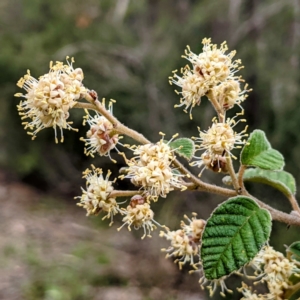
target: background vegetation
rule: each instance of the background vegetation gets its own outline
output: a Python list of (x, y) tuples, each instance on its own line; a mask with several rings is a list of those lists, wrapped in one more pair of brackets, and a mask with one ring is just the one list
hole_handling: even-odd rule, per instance
[[(66, 131), (64, 144), (54, 145), (53, 130), (43, 130), (33, 143), (23, 129), (16, 108), (18, 101), (13, 95), (20, 91), (15, 84), (28, 68), (35, 77), (47, 72), (50, 60), (63, 60), (67, 55), (75, 57), (76, 65), (84, 70), (86, 86), (97, 91), (100, 97), (112, 98), (118, 100), (113, 112), (122, 122), (140, 131), (153, 141), (157, 140), (159, 131), (165, 132), (168, 137), (177, 132), (182, 136), (197, 135), (197, 125), (206, 129), (215, 113), (205, 100), (194, 110), (192, 122), (180, 109), (172, 109), (179, 99), (167, 82), (171, 71), (187, 63), (180, 57), (187, 43), (195, 53), (201, 51), (201, 42), (204, 37), (211, 37), (214, 43), (228, 42), (229, 48), (237, 50), (237, 57), (241, 58), (245, 67), (242, 74), (253, 90), (244, 105), (250, 133), (255, 128), (265, 130), (274, 148), (282, 152), (286, 158), (286, 170), (294, 175), (299, 183), (300, 155), (300, 127), (299, 84), (300, 20), (300, 3), (296, 0), (201, 0), (150, 0), (146, 1), (120, 0), (1, 0), (0, 7), (0, 123), (0, 166), (9, 177), (27, 183), (48, 194), (63, 197), (73, 203), (72, 196), (80, 194), (81, 173), (92, 161), (83, 155), (83, 143), (79, 141), (79, 136), (85, 136), (85, 130), (82, 126), (82, 114), (79, 110), (72, 113), (75, 126), (80, 129), (80, 135)], [(220, 199), (209, 195), (191, 194), (187, 197), (176, 193), (172, 200), (159, 203), (161, 213), (157, 213), (157, 219), (171, 226), (178, 223), (178, 219), (171, 216), (196, 211), (205, 219)], [(282, 196), (269, 189), (249, 187), (259, 196), (274, 206), (289, 210), (284, 204)], [(275, 236), (284, 235), (283, 239), (274, 241), (278, 249), (283, 250), (283, 243), (288, 244), (296, 238), (298, 230), (291, 228), (286, 235), (286, 226), (275, 224), (274, 229)], [(122, 164), (122, 159), (113, 153), (119, 164), (111, 165), (106, 159), (96, 158), (93, 163), (105, 169), (109, 168), (116, 172)], [(49, 296), (42, 288), (40, 296), (32, 296), (26, 287), (24, 299), (69, 299), (64, 296)], [(96, 296), (81, 292), (70, 299), (92, 299)], [(61, 285), (58, 273), (52, 270), (51, 276)], [(92, 277), (98, 272), (90, 269), (85, 273)], [(215, 180), (208, 171), (204, 178), (211, 181)], [(120, 188), (128, 183), (118, 182)], [(32, 284), (34, 291), (40, 286)], [(217, 176), (216, 182), (220, 182), (221, 177)], [(179, 276), (174, 268), (174, 276)]]

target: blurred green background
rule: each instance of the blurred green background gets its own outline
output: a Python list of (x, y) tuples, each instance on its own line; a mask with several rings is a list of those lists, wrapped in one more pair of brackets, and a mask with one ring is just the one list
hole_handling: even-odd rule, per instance
[[(121, 299), (125, 290), (118, 296), (108, 296), (101, 290), (103, 286), (127, 288), (132, 299), (207, 299), (207, 292), (202, 292), (197, 283), (199, 276), (187, 277), (186, 272), (182, 275), (169, 261), (164, 261), (159, 249), (166, 245), (156, 238), (141, 242), (138, 234), (123, 232), (122, 239), (127, 238), (118, 246), (131, 254), (128, 259), (133, 269), (141, 268), (149, 261), (156, 260), (160, 262), (157, 268), (144, 268), (144, 273), (127, 274), (120, 276), (119, 272), (110, 268), (108, 274), (102, 274), (103, 265), (114, 265), (108, 255), (114, 253), (115, 245), (104, 239), (119, 239), (114, 226), (108, 230), (99, 217), (86, 219), (83, 211), (74, 207), (73, 196), (80, 195), (81, 173), (91, 162), (105, 169), (111, 168), (115, 175), (123, 163), (120, 156), (111, 154), (119, 162), (113, 166), (108, 159), (98, 157), (92, 160), (83, 155), (83, 144), (78, 138), (85, 135), (86, 128), (82, 126), (82, 112), (78, 110), (71, 111), (71, 118), (80, 132), (65, 132), (65, 143), (55, 145), (53, 129), (43, 130), (33, 142), (23, 129), (16, 109), (19, 99), (12, 96), (21, 90), (16, 87), (16, 81), (30, 69), (34, 78), (48, 72), (49, 60), (64, 60), (67, 55), (75, 58), (75, 67), (81, 67), (85, 75), (84, 83), (86, 87), (96, 90), (100, 98), (115, 99), (114, 115), (127, 125), (141, 132), (154, 142), (159, 139), (158, 131), (165, 131), (167, 140), (177, 131), (181, 136), (197, 135), (197, 125), (204, 129), (208, 127), (215, 113), (205, 99), (193, 112), (193, 120), (179, 108), (172, 108), (180, 100), (167, 81), (172, 71), (186, 64), (181, 56), (187, 44), (196, 53), (201, 51), (203, 37), (211, 37), (213, 42), (218, 44), (226, 40), (230, 50), (235, 49), (245, 68), (240, 72), (253, 90), (243, 105), (250, 132), (257, 128), (265, 130), (273, 147), (283, 153), (286, 158), (286, 171), (291, 172), (300, 183), (300, 130), (299, 81), (300, 24), (300, 3), (296, 0), (205, 0), (201, 1), (189, 0), (115, 0), (0, 0), (0, 6), (0, 140), (0, 161), (3, 205), (8, 209), (1, 215), (7, 230), (2, 231), (1, 247), (4, 261), (18, 262), (27, 270), (17, 285), (7, 278), (8, 284), (16, 294), (9, 294), (10, 289), (0, 285), (0, 295), (4, 299)], [(170, 199), (160, 200), (156, 207), (156, 220), (175, 228), (184, 213), (197, 212), (200, 217), (207, 218), (212, 209), (223, 199), (205, 194), (186, 194), (175, 193)], [(61, 221), (63, 225), (69, 217), (76, 228), (76, 220), (87, 232), (87, 240), (83, 234), (71, 238), (67, 248), (63, 246), (66, 237), (58, 239), (58, 254), (50, 257), (37, 254), (54, 243), (48, 241), (49, 232)], [(296, 228), (287, 229), (284, 224), (275, 224), (271, 242), (280, 250), (284, 250), (283, 244), (289, 244), (300, 235)], [(15, 199), (24, 198), (21, 204), (16, 200), (17, 209), (8, 205), (7, 185), (14, 189), (18, 181), (31, 185), (38, 196), (37, 202), (23, 195), (23, 189)], [(268, 188), (249, 186), (250, 191), (275, 207), (290, 211), (282, 195)], [(23, 239), (23, 246), (6, 236), (11, 234), (7, 221), (12, 219), (22, 220), (18, 240)], [(28, 230), (29, 222), (35, 218), (45, 234), (33, 235)], [(222, 177), (205, 172), (203, 178), (208, 181), (220, 183)], [(128, 183), (117, 181), (117, 187), (126, 188)], [(62, 263), (61, 255), (66, 255), (70, 260)], [(56, 265), (65, 264), (63, 271)], [(165, 269), (160, 270), (159, 265), (165, 265)], [(99, 240), (98, 231), (104, 238)]]

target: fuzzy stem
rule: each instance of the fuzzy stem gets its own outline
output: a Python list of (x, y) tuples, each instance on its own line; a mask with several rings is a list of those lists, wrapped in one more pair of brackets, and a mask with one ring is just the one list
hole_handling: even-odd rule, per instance
[(122, 197), (130, 197), (138, 194), (142, 194), (142, 191), (136, 190), (130, 191), (114, 190), (109, 194), (109, 197), (113, 198)]
[(289, 200), (293, 209), (294, 210), (300, 214), (300, 209), (297, 201), (295, 197), (293, 196), (295, 195), (290, 194), (288, 197)]
[(96, 112), (96, 109), (94, 105), (89, 103), (80, 102), (76, 102), (75, 106), (72, 108), (78, 108), (82, 109), (95, 110)]
[(288, 214), (278, 210), (274, 208), (259, 200), (247, 192), (245, 192), (242, 194), (249, 197), (255, 201), (256, 201), (259, 206), (269, 211), (271, 215), (273, 220), (277, 220), (277, 221), (285, 223), (291, 225), (295, 225), (300, 226), (300, 216), (299, 216), (295, 214)]
[(119, 122), (117, 118), (116, 118), (108, 111), (106, 109), (99, 101), (100, 100), (95, 100), (94, 103), (96, 107), (96, 110), (109, 121), (113, 124), (115, 130), (122, 134), (126, 135), (132, 138), (142, 144), (145, 144), (152, 143), (147, 139), (141, 134), (131, 129)]
[(244, 191), (245, 189), (243, 178), (245, 171), (247, 167), (246, 166), (241, 164), (238, 172), (238, 183), (240, 188)]
[[(242, 190), (245, 190), (245, 188), (243, 180), (243, 176), (245, 171), (247, 167), (245, 165), (241, 165), (238, 172), (238, 182), (241, 189), (242, 187)], [(300, 208), (294, 195), (291, 194), (287, 196), (294, 211), (300, 213)]]
[(209, 99), (218, 115), (218, 119), (220, 123), (223, 123), (225, 119), (225, 112), (221, 105), (220, 104), (215, 97), (214, 98), (212, 93), (209, 94)]
[(185, 183), (185, 187), (186, 186), (188, 190), (195, 191), (200, 191), (217, 194), (227, 197), (232, 197), (237, 196), (237, 195), (236, 191), (230, 189), (224, 188), (214, 185), (203, 182), (196, 177), (195, 176), (194, 182), (189, 183)]
[(232, 183), (234, 188), (237, 192), (239, 191), (241, 186), (240, 185), (236, 176), (236, 174), (233, 166), (231, 157), (229, 156), (226, 157), (227, 166), (231, 179), (232, 179)]

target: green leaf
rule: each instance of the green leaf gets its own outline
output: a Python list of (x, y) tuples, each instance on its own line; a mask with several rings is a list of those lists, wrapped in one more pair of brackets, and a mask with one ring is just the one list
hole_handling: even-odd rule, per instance
[(270, 170), (281, 170), (284, 166), (284, 159), (281, 153), (276, 150), (272, 149), (272, 148), (263, 131), (259, 130), (256, 130), (251, 133), (247, 143), (241, 152), (241, 162), (243, 165), (250, 166), (259, 167), (263, 169)]
[(271, 217), (268, 211), (259, 207), (254, 200), (243, 196), (238, 196), (228, 200), (217, 207), (208, 220), (202, 236), (202, 244), (200, 252), (204, 272), (206, 279), (211, 280), (218, 279), (240, 269), (243, 266), (252, 260), (269, 238), (271, 230)]
[(172, 149), (176, 149), (176, 153), (183, 157), (189, 161), (192, 158), (195, 151), (195, 147), (194, 143), (191, 139), (185, 138), (180, 138), (173, 141), (169, 144)]
[[(246, 170), (243, 176), (243, 180), (246, 181), (257, 182), (267, 184), (277, 189), (287, 196), (291, 195), (295, 195), (296, 191), (296, 185), (294, 177), (290, 173), (283, 171), (273, 171), (265, 170), (257, 168), (251, 168)], [(232, 185), (232, 181), (230, 176), (226, 176), (222, 179), (224, 184), (228, 185)]]
[(290, 245), (287, 249), (288, 250), (286, 250), (290, 257), (291, 255), (292, 257), (292, 258), (297, 260), (300, 261), (300, 241), (296, 242), (295, 242)]

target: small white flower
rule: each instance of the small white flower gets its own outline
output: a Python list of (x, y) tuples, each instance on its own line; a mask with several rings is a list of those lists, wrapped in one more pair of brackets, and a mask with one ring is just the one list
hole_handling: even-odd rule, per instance
[(63, 129), (76, 130), (71, 127), (72, 122), (67, 122), (69, 115), (69, 110), (76, 105), (76, 101), (86, 92), (86, 88), (82, 85), (83, 73), (80, 68), (74, 69), (72, 65), (73, 60), (65, 66), (62, 62), (58, 62), (54, 65), (50, 64), (50, 72), (37, 79), (31, 76), (29, 69), (25, 76), (20, 79), (17, 85), (26, 90), (26, 94), (18, 93), (14, 95), (17, 97), (22, 97), (26, 99), (17, 106), (22, 120), (28, 118), (32, 120), (29, 122), (23, 122), (24, 128), (29, 130), (28, 134), (32, 135), (32, 139), (34, 139), (39, 131), (45, 128), (53, 127), (55, 132), (55, 141), (58, 142), (57, 135), (57, 127), (60, 128), (61, 134), (61, 142), (63, 142)]
[(113, 216), (118, 213), (122, 213), (116, 200), (114, 197), (110, 197), (111, 192), (114, 190), (112, 183), (109, 179), (111, 172), (109, 171), (104, 179), (102, 169), (97, 168), (92, 165), (92, 170), (88, 169), (82, 173), (85, 175), (82, 177), (86, 179), (86, 190), (82, 188), (82, 196), (74, 197), (80, 199), (80, 201), (77, 205), (82, 207), (87, 210), (87, 216), (92, 215), (97, 215), (102, 212), (104, 212), (107, 214), (102, 219), (108, 218), (112, 219), (110, 225), (112, 224)]
[[(219, 123), (214, 117), (212, 125), (207, 131), (200, 131), (200, 137), (194, 140), (201, 142), (196, 146), (198, 150), (204, 150), (206, 151), (199, 157), (194, 156), (197, 160), (191, 163), (191, 165), (196, 165), (200, 168), (203, 164), (208, 168), (219, 168), (220, 171), (227, 171), (226, 162), (222, 158), (230, 155), (235, 158), (231, 152), (234, 148), (239, 148), (247, 142), (243, 138), (249, 136), (246, 134), (247, 126), (242, 132), (238, 133), (233, 130), (233, 127), (238, 123), (233, 119), (229, 119), (224, 123)], [(238, 121), (246, 121), (242, 119)]]
[(143, 240), (146, 236), (151, 237), (151, 232), (157, 228), (155, 224), (160, 226), (154, 219), (154, 213), (150, 207), (150, 206), (141, 195), (136, 195), (131, 198), (130, 204), (127, 206), (126, 211), (124, 208), (122, 211), (125, 216), (122, 221), (125, 223), (117, 230), (121, 230), (126, 224), (130, 232), (132, 225), (136, 229), (143, 228), (144, 232), (142, 238)]
[(124, 170), (128, 173), (126, 176), (121, 175), (121, 178), (130, 178), (133, 184), (140, 186), (151, 199), (155, 201), (157, 200), (159, 196), (164, 197), (175, 188), (180, 189), (186, 189), (184, 182), (180, 179), (184, 176), (180, 174), (170, 165), (175, 159), (174, 150), (170, 149), (169, 143), (165, 143), (162, 138), (160, 141), (155, 144), (149, 144), (137, 146), (134, 151), (135, 156), (131, 159), (126, 161), (128, 168)]
[(253, 260), (251, 261), (250, 266), (254, 268), (258, 277), (262, 282), (267, 281), (270, 293), (277, 291), (276, 293), (280, 293), (280, 289), (282, 293), (282, 291), (287, 288), (289, 284), (293, 284), (289, 280), (292, 274), (300, 274), (300, 269), (296, 266), (294, 262), (284, 257), (282, 253), (275, 250), (271, 246), (266, 246), (260, 250)]
[(206, 286), (209, 291), (209, 296), (212, 297), (216, 291), (219, 285), (221, 289), (220, 294), (222, 297), (226, 297), (226, 294), (224, 293), (228, 293), (232, 294), (233, 292), (232, 290), (228, 289), (225, 283), (225, 281), (228, 276), (224, 276), (218, 279), (211, 280), (207, 280), (204, 275), (200, 278), (199, 282), (202, 289)]
[[(180, 87), (182, 91), (175, 91), (183, 97), (180, 100), (181, 105), (175, 105), (175, 107), (185, 106), (185, 112), (190, 106), (190, 118), (192, 118), (192, 110), (195, 106), (200, 104), (201, 99), (204, 95), (209, 96), (211, 90), (226, 81), (231, 82), (233, 86), (227, 85), (227, 90), (232, 89), (231, 93), (227, 93), (226, 99), (222, 99), (224, 108), (227, 109), (231, 107), (232, 103), (239, 104), (245, 97), (243, 92), (239, 90), (239, 86), (234, 85), (233, 81), (244, 81), (239, 77), (234, 74), (242, 68), (240, 60), (232, 60), (235, 54), (235, 50), (227, 54), (226, 53), (228, 49), (226, 42), (221, 44), (220, 49), (216, 45), (211, 43), (211, 39), (205, 39), (202, 40), (203, 46), (203, 52), (199, 54), (193, 53), (188, 45), (184, 56), (192, 65), (191, 69), (188, 65), (181, 69), (181, 76), (177, 75), (177, 70), (174, 71), (172, 76), (169, 79), (170, 84), (174, 84)], [(220, 97), (220, 90), (214, 92)]]
[(231, 108), (236, 104), (240, 106), (240, 105), (247, 97), (246, 93), (250, 91), (251, 90), (247, 90), (247, 85), (245, 86), (243, 90), (241, 90), (240, 86), (240, 82), (237, 80), (230, 80), (223, 82), (218, 85), (213, 87), (206, 96), (210, 99), (215, 99), (220, 105), (222, 107), (226, 110), (230, 109)]
[[(86, 155), (89, 155), (93, 157), (95, 153), (98, 153), (100, 156), (107, 155), (110, 157), (110, 150), (114, 149), (119, 140), (119, 134), (115, 131), (113, 126), (111, 122), (107, 120), (104, 116), (102, 116), (97, 113), (93, 116), (92, 116), (86, 111), (87, 114), (84, 120), (84, 126), (86, 122), (91, 127), (86, 134), (87, 138), (81, 138), (80, 140), (84, 141), (86, 146), (84, 151)], [(110, 102), (109, 107), (109, 111), (112, 115), (112, 102)]]
[(182, 77), (178, 76), (174, 71), (173, 77), (170, 78), (170, 84), (173, 83), (182, 88), (181, 92), (175, 91), (183, 97), (180, 100), (180, 104), (174, 106), (177, 107), (185, 106), (185, 113), (187, 110), (190, 106), (190, 110), (189, 113), (192, 120), (192, 113), (191, 115), (192, 110), (196, 105), (200, 105), (201, 99), (209, 90), (209, 86), (206, 80), (202, 77), (198, 75), (193, 72), (192, 73), (187, 65), (183, 70)]
[(164, 237), (171, 243), (170, 247), (166, 249), (164, 247), (162, 250), (163, 252), (167, 252), (166, 258), (171, 257), (177, 258), (174, 263), (178, 263), (180, 270), (185, 263), (190, 262), (190, 265), (195, 269), (197, 269), (197, 265), (194, 261), (194, 257), (199, 257), (200, 240), (206, 222), (200, 219), (196, 219), (196, 214), (192, 214), (195, 216), (190, 220), (187, 216), (183, 216), (189, 221), (188, 225), (181, 221), (181, 229), (174, 231), (170, 231), (167, 227), (165, 231), (161, 231), (159, 236)]
[(273, 300), (278, 299), (276, 298), (270, 294), (263, 294), (265, 295), (259, 294), (259, 295), (252, 291), (253, 290), (249, 287), (243, 282), (242, 283), (242, 287), (237, 289), (239, 290), (238, 291), (243, 294), (244, 297), (240, 300)]

